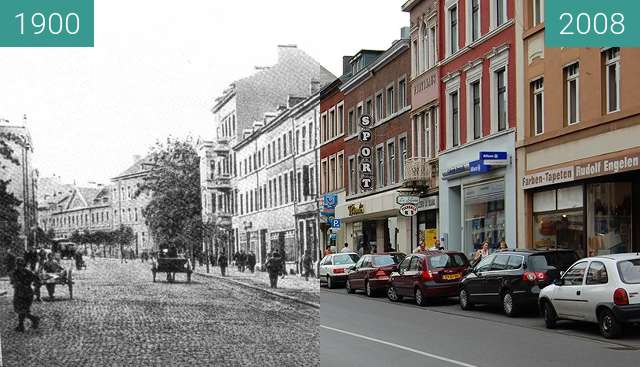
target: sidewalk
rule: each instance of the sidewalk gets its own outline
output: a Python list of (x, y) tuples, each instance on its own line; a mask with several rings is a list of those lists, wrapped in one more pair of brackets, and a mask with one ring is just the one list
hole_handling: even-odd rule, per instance
[[(230, 279), (245, 284), (263, 289), (269, 291), (273, 291), (310, 303), (319, 304), (320, 298), (319, 288), (319, 279), (310, 277), (308, 281), (298, 275), (288, 275), (283, 279), (280, 277), (278, 281), (278, 288), (274, 290), (270, 288), (270, 283), (268, 273), (257, 271), (252, 274), (248, 269), (243, 273), (238, 271), (236, 267), (228, 267), (226, 273), (225, 279)], [(221, 277), (220, 267), (210, 267), (210, 275)], [(207, 275), (205, 266), (198, 266), (195, 271), (200, 274)]]

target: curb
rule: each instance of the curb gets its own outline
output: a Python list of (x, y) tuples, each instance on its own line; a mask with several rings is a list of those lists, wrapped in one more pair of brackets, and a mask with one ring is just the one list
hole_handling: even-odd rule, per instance
[(320, 308), (320, 304), (310, 302), (294, 297), (278, 292), (267, 289), (257, 286), (238, 281), (228, 277), (224, 277), (217, 275), (198, 272), (194, 272), (194, 273), (202, 276), (214, 278), (227, 281), (244, 287), (253, 289), (258, 290), (271, 295), (290, 300), (318, 309)]

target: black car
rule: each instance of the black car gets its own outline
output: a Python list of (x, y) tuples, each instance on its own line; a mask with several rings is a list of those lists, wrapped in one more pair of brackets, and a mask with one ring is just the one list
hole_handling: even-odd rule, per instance
[(523, 308), (536, 308), (540, 290), (560, 278), (562, 271), (566, 271), (579, 257), (574, 250), (548, 250), (544, 251), (530, 250), (510, 250), (495, 253), (488, 256), (479, 261), (467, 276), (462, 280), (459, 293), (460, 307), (465, 310), (472, 308), (476, 304), (488, 304), (501, 305), (506, 315), (511, 317), (516, 316)]

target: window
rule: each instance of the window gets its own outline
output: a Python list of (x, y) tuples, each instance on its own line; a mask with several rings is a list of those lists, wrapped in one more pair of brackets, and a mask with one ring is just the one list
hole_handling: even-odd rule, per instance
[(283, 205), (283, 201), (282, 184), (282, 176), (279, 176), (278, 179), (278, 191), (277, 195), (278, 197), (278, 201), (279, 205)]
[(399, 154), (400, 160), (399, 164), (400, 176), (399, 175), (401, 181), (405, 179), (405, 164), (407, 157), (407, 141), (406, 137), (401, 137), (399, 140), (399, 147), (400, 151)]
[(450, 103), (451, 123), (451, 127), (452, 135), (451, 133), (452, 141), (451, 147), (452, 146), (454, 147), (460, 145), (459, 132), (460, 127), (459, 124), (459, 106), (458, 91), (449, 94)]
[(349, 171), (349, 192), (354, 195), (357, 191), (356, 192), (357, 178), (356, 165), (355, 158), (350, 156), (348, 164), (350, 166), (348, 167)]
[(383, 118), (384, 114), (383, 109), (384, 109), (383, 102), (383, 97), (382, 93), (380, 93), (376, 95), (375, 100), (376, 100), (375, 107), (375, 120), (380, 122)]
[(391, 184), (395, 184), (396, 182), (396, 157), (395, 146), (394, 142), (390, 142), (387, 146), (387, 151), (389, 163), (388, 164), (388, 172), (389, 183)]
[(385, 185), (384, 158), (384, 148), (381, 146), (376, 149), (377, 165), (377, 179), (378, 187), (382, 187)]
[(337, 111), (337, 135), (343, 135), (344, 133), (344, 104), (343, 106), (342, 104), (338, 106)]
[(590, 285), (607, 284), (608, 282), (608, 276), (605, 265), (601, 262), (597, 261), (593, 261), (589, 266), (586, 279), (586, 285)]
[(300, 130), (296, 130), (296, 137), (295, 148), (297, 153), (300, 153)]
[(621, 280), (627, 284), (640, 284), (640, 259), (630, 259), (628, 260), (620, 261), (617, 265)]
[(620, 108), (620, 49), (616, 46), (605, 51), (605, 64), (606, 86), (606, 113), (618, 112)]
[(471, 114), (473, 130), (473, 139), (478, 139), (482, 137), (482, 128), (481, 105), (481, 96), (480, 81), (476, 81), (471, 84), (472, 112)]
[(422, 49), (419, 55), (421, 57), (420, 64), (421, 68), (417, 70), (420, 73), (429, 68), (429, 63), (428, 58), (429, 60), (428, 49), (428, 43), (429, 31), (426, 24), (422, 23), (421, 32), (420, 37), (421, 35), (421, 41), (420, 45)]
[(391, 86), (387, 88), (386, 99), (386, 112), (387, 116), (392, 114), (395, 113), (394, 107), (395, 108), (394, 100), (395, 96), (394, 92), (394, 88), (395, 87)]
[(315, 145), (316, 142), (315, 141), (313, 134), (314, 129), (311, 121), (308, 125), (308, 132), (309, 148), (312, 149)]
[(477, 272), (481, 272), (488, 271), (496, 255), (492, 255), (485, 257), (479, 261), (480, 262), (476, 265), (475, 269)]
[[(272, 207), (274, 202), (273, 197), (273, 187), (272, 182), (270, 179), (268, 184), (269, 188), (269, 207)], [(242, 201), (242, 195), (241, 193), (240, 197), (241, 203)]]
[(418, 42), (417, 40), (414, 40), (412, 44), (412, 61), (413, 69), (412, 67), (413, 77), (417, 76), (420, 72), (420, 53), (419, 49)]
[(505, 77), (506, 69), (502, 68), (494, 72), (495, 75), (496, 85), (497, 113), (498, 131), (506, 130), (507, 126), (507, 117), (506, 82)]
[(281, 160), (282, 156), (282, 144), (281, 138), (278, 138), (277, 141), (277, 148), (278, 146), (277, 155), (277, 159), (280, 160)]
[(324, 193), (328, 192), (328, 167), (327, 162), (326, 160), (321, 163), (321, 191)]
[(576, 264), (567, 271), (564, 275), (562, 279), (564, 280), (564, 284), (569, 286), (573, 286), (582, 285), (583, 280), (585, 272), (587, 266), (587, 262), (581, 262)]
[(534, 129), (535, 135), (541, 135), (544, 131), (544, 90), (543, 77), (532, 82), (531, 90), (533, 94), (532, 102), (532, 106)]
[(356, 129), (358, 129), (354, 132), (356, 132), (360, 129), (358, 128), (360, 119), (363, 115), (363, 108), (362, 104), (359, 104), (357, 108), (356, 119)]
[(365, 114), (372, 116), (373, 110), (372, 101), (370, 97), (366, 102), (365, 109)]
[(398, 86), (398, 108), (399, 110), (403, 109), (406, 105), (406, 83), (405, 79), (403, 79), (399, 81)]
[(495, 10), (496, 28), (499, 27), (506, 22), (507, 15), (506, 12), (506, 0), (493, 0), (495, 3)]
[[(271, 164), (272, 160), (271, 159), (272, 154), (271, 150), (271, 146), (270, 143), (267, 147), (268, 153), (268, 164)], [(239, 170), (242, 171), (242, 168)], [(241, 162), (240, 165), (242, 166)]]
[(332, 108), (329, 112), (329, 133), (326, 139), (327, 140), (333, 139), (336, 135), (336, 130), (337, 132), (336, 125), (336, 113), (334, 108)]
[(434, 25), (430, 27), (429, 32), (429, 68), (433, 67), (436, 63), (437, 57), (436, 29), (435, 25)]
[(321, 137), (321, 141), (324, 142), (327, 140), (328, 140), (327, 133), (327, 115), (325, 114), (324, 113), (321, 117), (321, 129), (320, 133)]
[(308, 192), (309, 190), (309, 196), (315, 195), (316, 191), (315, 190), (315, 168), (314, 166), (310, 166), (309, 169), (309, 187)]
[(351, 135), (355, 133), (356, 131), (355, 124), (354, 111), (352, 108), (348, 113), (348, 134)]
[(302, 174), (303, 173), (299, 172), (297, 174), (297, 193), (298, 201), (303, 201), (302, 196)]
[(490, 270), (493, 271), (498, 271), (507, 269), (509, 257), (509, 255), (502, 254), (498, 254), (495, 259), (491, 265)]
[(580, 96), (579, 91), (579, 63), (575, 63), (566, 67), (564, 72), (565, 76), (565, 91), (567, 100), (566, 111), (566, 120), (568, 125), (570, 125), (579, 122), (579, 100)]
[(304, 125), (302, 128), (302, 152), (306, 151), (306, 128)]
[(449, 53), (452, 54), (456, 53), (458, 50), (458, 19), (457, 4), (448, 9), (449, 19)]
[(471, 41), (473, 42), (479, 39), (480, 37), (480, 0), (471, 0)]
[(337, 157), (337, 161), (336, 182), (336, 189), (344, 187), (343, 177), (344, 165), (344, 156), (341, 152)]
[(293, 171), (290, 171), (289, 173), (290, 191), (290, 198), (293, 203), (295, 200), (295, 190), (294, 179), (294, 175)]
[(336, 158), (332, 156), (329, 160), (329, 175), (328, 177), (329, 181), (328, 188), (329, 186), (328, 191), (334, 191), (336, 187)]
[(532, 3), (533, 25), (534, 26), (538, 25), (544, 21), (544, 5), (543, 0), (533, 0)]
[(284, 202), (285, 204), (289, 202), (289, 178), (287, 174), (285, 174), (284, 177)]

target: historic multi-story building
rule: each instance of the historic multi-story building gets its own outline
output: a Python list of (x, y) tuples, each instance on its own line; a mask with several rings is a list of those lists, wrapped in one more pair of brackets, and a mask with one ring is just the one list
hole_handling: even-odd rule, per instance
[(414, 217), (412, 227), (418, 229), (413, 240), (415, 244), (423, 242), (429, 247), (433, 247), (438, 236), (439, 218), (438, 180), (439, 170), (438, 160), (440, 127), (439, 114), (440, 81), (438, 52), (439, 48), (439, 12), (437, 1), (431, 0), (409, 0), (403, 5), (402, 10), (410, 13), (411, 39), (411, 75), (409, 83), (409, 91), (412, 110), (411, 115), (412, 127), (411, 158), (407, 159), (405, 171), (405, 186), (421, 197), (418, 206), (418, 214)]
[[(216, 100), (213, 108), (214, 120), (215, 141), (201, 141), (198, 148), (201, 159), (201, 172), (203, 207), (203, 221), (216, 225), (219, 229), (227, 232), (229, 240), (226, 244), (203, 244), (213, 246), (215, 253), (222, 246), (232, 253), (239, 249), (240, 243), (239, 232), (244, 230), (242, 226), (232, 227), (232, 216), (238, 214), (241, 185), (238, 180), (242, 174), (238, 171), (241, 162), (234, 147), (242, 142), (246, 129), (253, 132), (255, 123), (275, 116), (265, 116), (288, 106), (290, 96), (305, 98), (316, 93), (320, 86), (332, 81), (336, 78), (305, 52), (292, 45), (280, 45), (278, 49), (278, 62), (272, 66), (256, 68), (256, 73), (236, 81)], [(265, 159), (261, 148), (259, 157), (247, 157), (246, 167), (256, 165), (256, 159), (260, 161)], [(246, 206), (246, 200), (243, 192), (243, 199)]]
[(28, 238), (33, 238), (37, 224), (37, 204), (36, 199), (38, 172), (33, 166), (31, 162), (33, 152), (33, 148), (30, 134), (25, 125), (15, 125), (4, 119), (0, 121), (0, 133), (6, 134), (10, 134), (17, 137), (18, 141), (14, 141), (9, 139), (5, 140), (7, 145), (12, 151), (12, 157), (17, 163), (0, 156), (0, 180), (8, 182), (7, 191), (15, 196), (21, 203), (16, 209), (19, 213), (18, 222), (20, 226), (20, 240), (21, 246), (26, 250)]
[(130, 245), (137, 255), (143, 252), (149, 252), (157, 249), (143, 215), (143, 211), (146, 207), (151, 197), (150, 192), (143, 192), (136, 196), (136, 191), (143, 183), (144, 179), (153, 166), (149, 160), (136, 155), (133, 158), (134, 164), (114, 178), (112, 178), (111, 195), (112, 205), (113, 227), (116, 229), (123, 225), (131, 227), (134, 233), (134, 239)]
[(37, 182), (38, 189), (37, 192), (38, 216), (38, 225), (44, 232), (48, 232), (51, 229), (55, 229), (51, 214), (56, 210), (53, 210), (62, 199), (73, 193), (75, 189), (74, 185), (62, 183), (60, 177), (55, 176), (49, 177), (40, 177)]
[[(341, 219), (345, 227), (345, 240), (352, 249), (356, 250), (362, 247), (364, 252), (376, 250), (380, 252), (392, 250), (411, 252), (412, 219), (399, 215), (399, 206), (396, 202), (398, 188), (402, 187), (405, 177), (405, 163), (409, 156), (411, 137), (410, 105), (408, 95), (408, 84), (411, 74), (411, 62), (409, 28), (402, 28), (402, 37), (384, 52), (363, 50), (357, 53), (351, 60), (352, 76), (339, 87), (344, 96), (344, 111), (347, 117), (336, 119), (344, 122), (344, 168), (342, 172), (346, 194), (346, 201), (338, 204), (335, 212), (336, 218)], [(372, 166), (373, 190), (363, 190), (360, 185), (362, 176), (360, 149), (362, 145), (359, 139), (360, 119), (365, 114), (373, 117), (370, 162)], [(335, 186), (335, 179), (338, 175), (331, 160), (321, 168), (321, 191), (331, 191)], [(330, 125), (328, 129), (321, 129), (321, 136), (331, 137), (334, 133)], [(339, 166), (337, 154), (335, 166)], [(342, 127), (334, 134), (340, 134)]]
[(438, 2), (437, 27), (439, 40), (437, 50), (440, 65), (439, 142), (439, 205), (447, 210), (440, 211), (440, 236), (444, 246), (450, 249), (470, 252), (480, 247), (485, 240), (495, 249), (503, 238), (513, 248), (516, 244), (516, 196), (515, 141), (516, 119), (516, 80), (523, 77), (517, 72), (516, 14), (520, 14), (515, 7), (519, 2), (512, 0), (482, 1), (477, 0), (443, 0)]
[(523, 12), (524, 16), (523, 50), (524, 84), (520, 98), (524, 107), (524, 117), (518, 127), (518, 215), (519, 241), (529, 247), (572, 248), (583, 256), (635, 251), (640, 251), (637, 239), (640, 235), (640, 89), (640, 70), (635, 63), (640, 57), (640, 50), (635, 48), (545, 48), (544, 0), (525, 0)]

